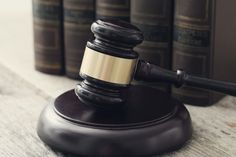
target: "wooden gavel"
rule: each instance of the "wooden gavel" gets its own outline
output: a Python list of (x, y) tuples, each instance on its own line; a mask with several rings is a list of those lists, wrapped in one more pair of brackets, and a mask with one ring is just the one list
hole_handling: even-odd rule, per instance
[(120, 91), (125, 88), (127, 88), (133, 79), (152, 82), (166, 82), (174, 84), (178, 87), (185, 85), (212, 90), (235, 96), (236, 94), (236, 84), (234, 83), (220, 81), (194, 76), (190, 75), (182, 70), (172, 71), (164, 69), (160, 67), (138, 59), (138, 54), (133, 49), (134, 46), (141, 43), (143, 39), (143, 35), (136, 27), (124, 22), (114, 20), (105, 20), (107, 21), (98, 20), (92, 24), (91, 29), (94, 34), (95, 38), (94, 40), (87, 43), (80, 71), (80, 75), (84, 80), (81, 84), (77, 86), (76, 91), (77, 94), (81, 99), (102, 104), (117, 104), (125, 102), (125, 97), (121, 97)]

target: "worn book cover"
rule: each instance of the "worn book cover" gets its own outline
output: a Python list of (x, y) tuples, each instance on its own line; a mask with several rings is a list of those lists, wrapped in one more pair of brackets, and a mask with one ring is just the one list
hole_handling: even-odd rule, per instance
[(35, 66), (36, 70), (47, 73), (54, 74), (63, 74), (64, 70), (64, 66), (63, 45), (63, 39), (62, 16), (62, 1), (60, 0), (33, 0), (33, 16), (34, 36)]
[(115, 18), (127, 21), (131, 20), (130, 19), (130, 0), (96, 0), (96, 19), (105, 18)]
[(92, 34), (90, 30), (90, 27), (92, 23), (95, 19), (95, 1), (93, 0), (64, 0), (63, 8), (64, 12), (64, 33), (65, 55), (65, 67), (66, 75), (71, 78), (78, 79), (79, 77), (79, 73), (80, 67), (82, 60), (86, 44), (89, 39), (92, 38)]
[[(188, 73), (193, 75), (215, 79), (219, 80), (236, 82), (235, 68), (236, 46), (234, 42), (236, 37), (236, 22), (231, 17), (236, 13), (234, 7), (236, 5), (236, 1), (232, 0), (227, 1), (207, 0), (176, 0), (175, 6), (174, 25), (173, 48), (173, 70), (179, 69), (183, 69)], [(188, 104), (199, 105), (204, 106), (213, 104), (219, 100), (224, 95), (211, 91), (185, 86), (179, 89), (173, 88), (173, 95)]]
[[(134, 49), (140, 54), (140, 59), (143, 59), (153, 64), (155, 64), (167, 69), (171, 69), (171, 62), (172, 58), (171, 56), (172, 30), (173, 8), (173, 0), (131, 0), (131, 23), (138, 27), (142, 31), (144, 35), (144, 41)], [(162, 84), (155, 84), (155, 86), (160, 88), (166, 90), (168, 89), (168, 85)]]

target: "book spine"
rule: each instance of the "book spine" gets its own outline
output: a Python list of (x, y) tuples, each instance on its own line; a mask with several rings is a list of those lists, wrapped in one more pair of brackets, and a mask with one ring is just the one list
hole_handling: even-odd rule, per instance
[(111, 18), (115, 18), (127, 21), (131, 20), (130, 19), (130, 0), (96, 0), (96, 19)]
[[(143, 32), (144, 36), (144, 41), (134, 49), (139, 53), (141, 59), (145, 60), (149, 62), (160, 66), (164, 68), (171, 69), (171, 49), (172, 37), (171, 39), (172, 31), (173, 8), (173, 0), (131, 0), (131, 23), (135, 25)], [(160, 84), (156, 84), (160, 87)]]
[(63, 4), (64, 16), (64, 32), (65, 54), (66, 75), (71, 78), (76, 79), (80, 78), (79, 77), (79, 72), (84, 52), (85, 47), (88, 40), (92, 37), (92, 33), (90, 33), (90, 27), (95, 18), (95, 4), (94, 0), (64, 0)]
[(34, 36), (35, 66), (36, 70), (47, 73), (54, 74), (63, 74), (64, 70), (64, 65), (63, 48), (63, 44), (62, 39), (63, 41), (62, 24), (62, 1), (60, 0), (33, 0), (33, 24)]
[[(211, 49), (211, 39), (212, 31), (211, 33), (212, 24), (212, 0), (176, 0), (175, 7), (174, 24), (173, 47), (173, 70), (180, 69), (184, 69), (188, 73), (193, 75), (211, 78), (212, 68), (212, 57), (213, 55)], [(185, 86), (179, 89), (173, 88), (171, 93), (176, 97), (183, 101), (184, 103), (196, 105), (208, 105), (210, 102), (210, 95), (209, 91), (191, 87)]]

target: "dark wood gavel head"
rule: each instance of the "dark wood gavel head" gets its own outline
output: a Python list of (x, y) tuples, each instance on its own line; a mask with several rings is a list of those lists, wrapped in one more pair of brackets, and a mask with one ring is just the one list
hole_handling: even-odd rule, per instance
[[(129, 85), (133, 78), (149, 81), (160, 79), (165, 81), (169, 79), (172, 82), (181, 77), (176, 77), (169, 72), (145, 62), (138, 61), (138, 55), (132, 48), (143, 41), (143, 34), (135, 27), (124, 22), (113, 20), (98, 20), (92, 24), (91, 29), (96, 39), (87, 43), (81, 67), (80, 74), (84, 81), (78, 85), (75, 90), (70, 90), (57, 97), (54, 101), (43, 110), (39, 119), (37, 131), (40, 139), (53, 148), (81, 156), (86, 156), (90, 157), (95, 156), (109, 157), (126, 156), (152, 156), (180, 148), (184, 143), (190, 139), (192, 132), (191, 119), (189, 113), (182, 103), (176, 100), (169, 95), (156, 89), (140, 85)], [(162, 74), (161, 77), (156, 77), (156, 74)]]
[(128, 86), (133, 78), (134, 71), (137, 63), (138, 55), (133, 49), (136, 45), (141, 43), (143, 40), (143, 36), (141, 31), (136, 27), (128, 23), (117, 20), (109, 19), (105, 21), (98, 20), (92, 24), (91, 29), (94, 35), (95, 39), (88, 42), (85, 50), (83, 59), (80, 71), (80, 75), (84, 80), (76, 87), (75, 91), (80, 100), (89, 104), (95, 104), (101, 106), (112, 106), (112, 107), (121, 105), (125, 100), (125, 91)]
[(113, 108), (125, 102), (127, 94), (126, 90), (133, 78), (133, 77), (138, 80), (149, 81), (156, 81), (174, 84), (178, 87), (185, 85), (217, 91), (236, 96), (236, 84), (232, 83), (213, 80), (189, 75), (182, 70), (172, 71), (164, 69), (155, 65), (150, 64), (144, 61), (138, 61), (138, 54), (133, 49), (136, 45), (141, 43), (143, 39), (142, 32), (134, 26), (126, 22), (109, 19), (105, 21), (99, 20), (92, 24), (91, 29), (94, 34), (95, 38), (93, 41), (88, 42), (85, 51), (80, 71), (80, 75), (85, 80), (77, 86), (75, 90), (77, 95), (80, 99), (80, 100), (89, 104), (95, 104), (98, 106), (107, 106)]

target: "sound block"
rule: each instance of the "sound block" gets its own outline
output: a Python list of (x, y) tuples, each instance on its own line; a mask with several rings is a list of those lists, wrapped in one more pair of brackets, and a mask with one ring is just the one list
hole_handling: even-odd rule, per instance
[(61, 151), (78, 155), (91, 157), (98, 156), (106, 157), (135, 156), (151, 156), (175, 150), (182, 146), (191, 138), (192, 132), (191, 118), (188, 111), (182, 103), (174, 99), (168, 94), (153, 88), (142, 86), (131, 86), (128, 90), (127, 100), (122, 107), (113, 110), (100, 108), (90, 104), (83, 103), (76, 95), (74, 90), (67, 91), (58, 97), (44, 109), (40, 116), (37, 129), (37, 132), (41, 140), (51, 147)]

